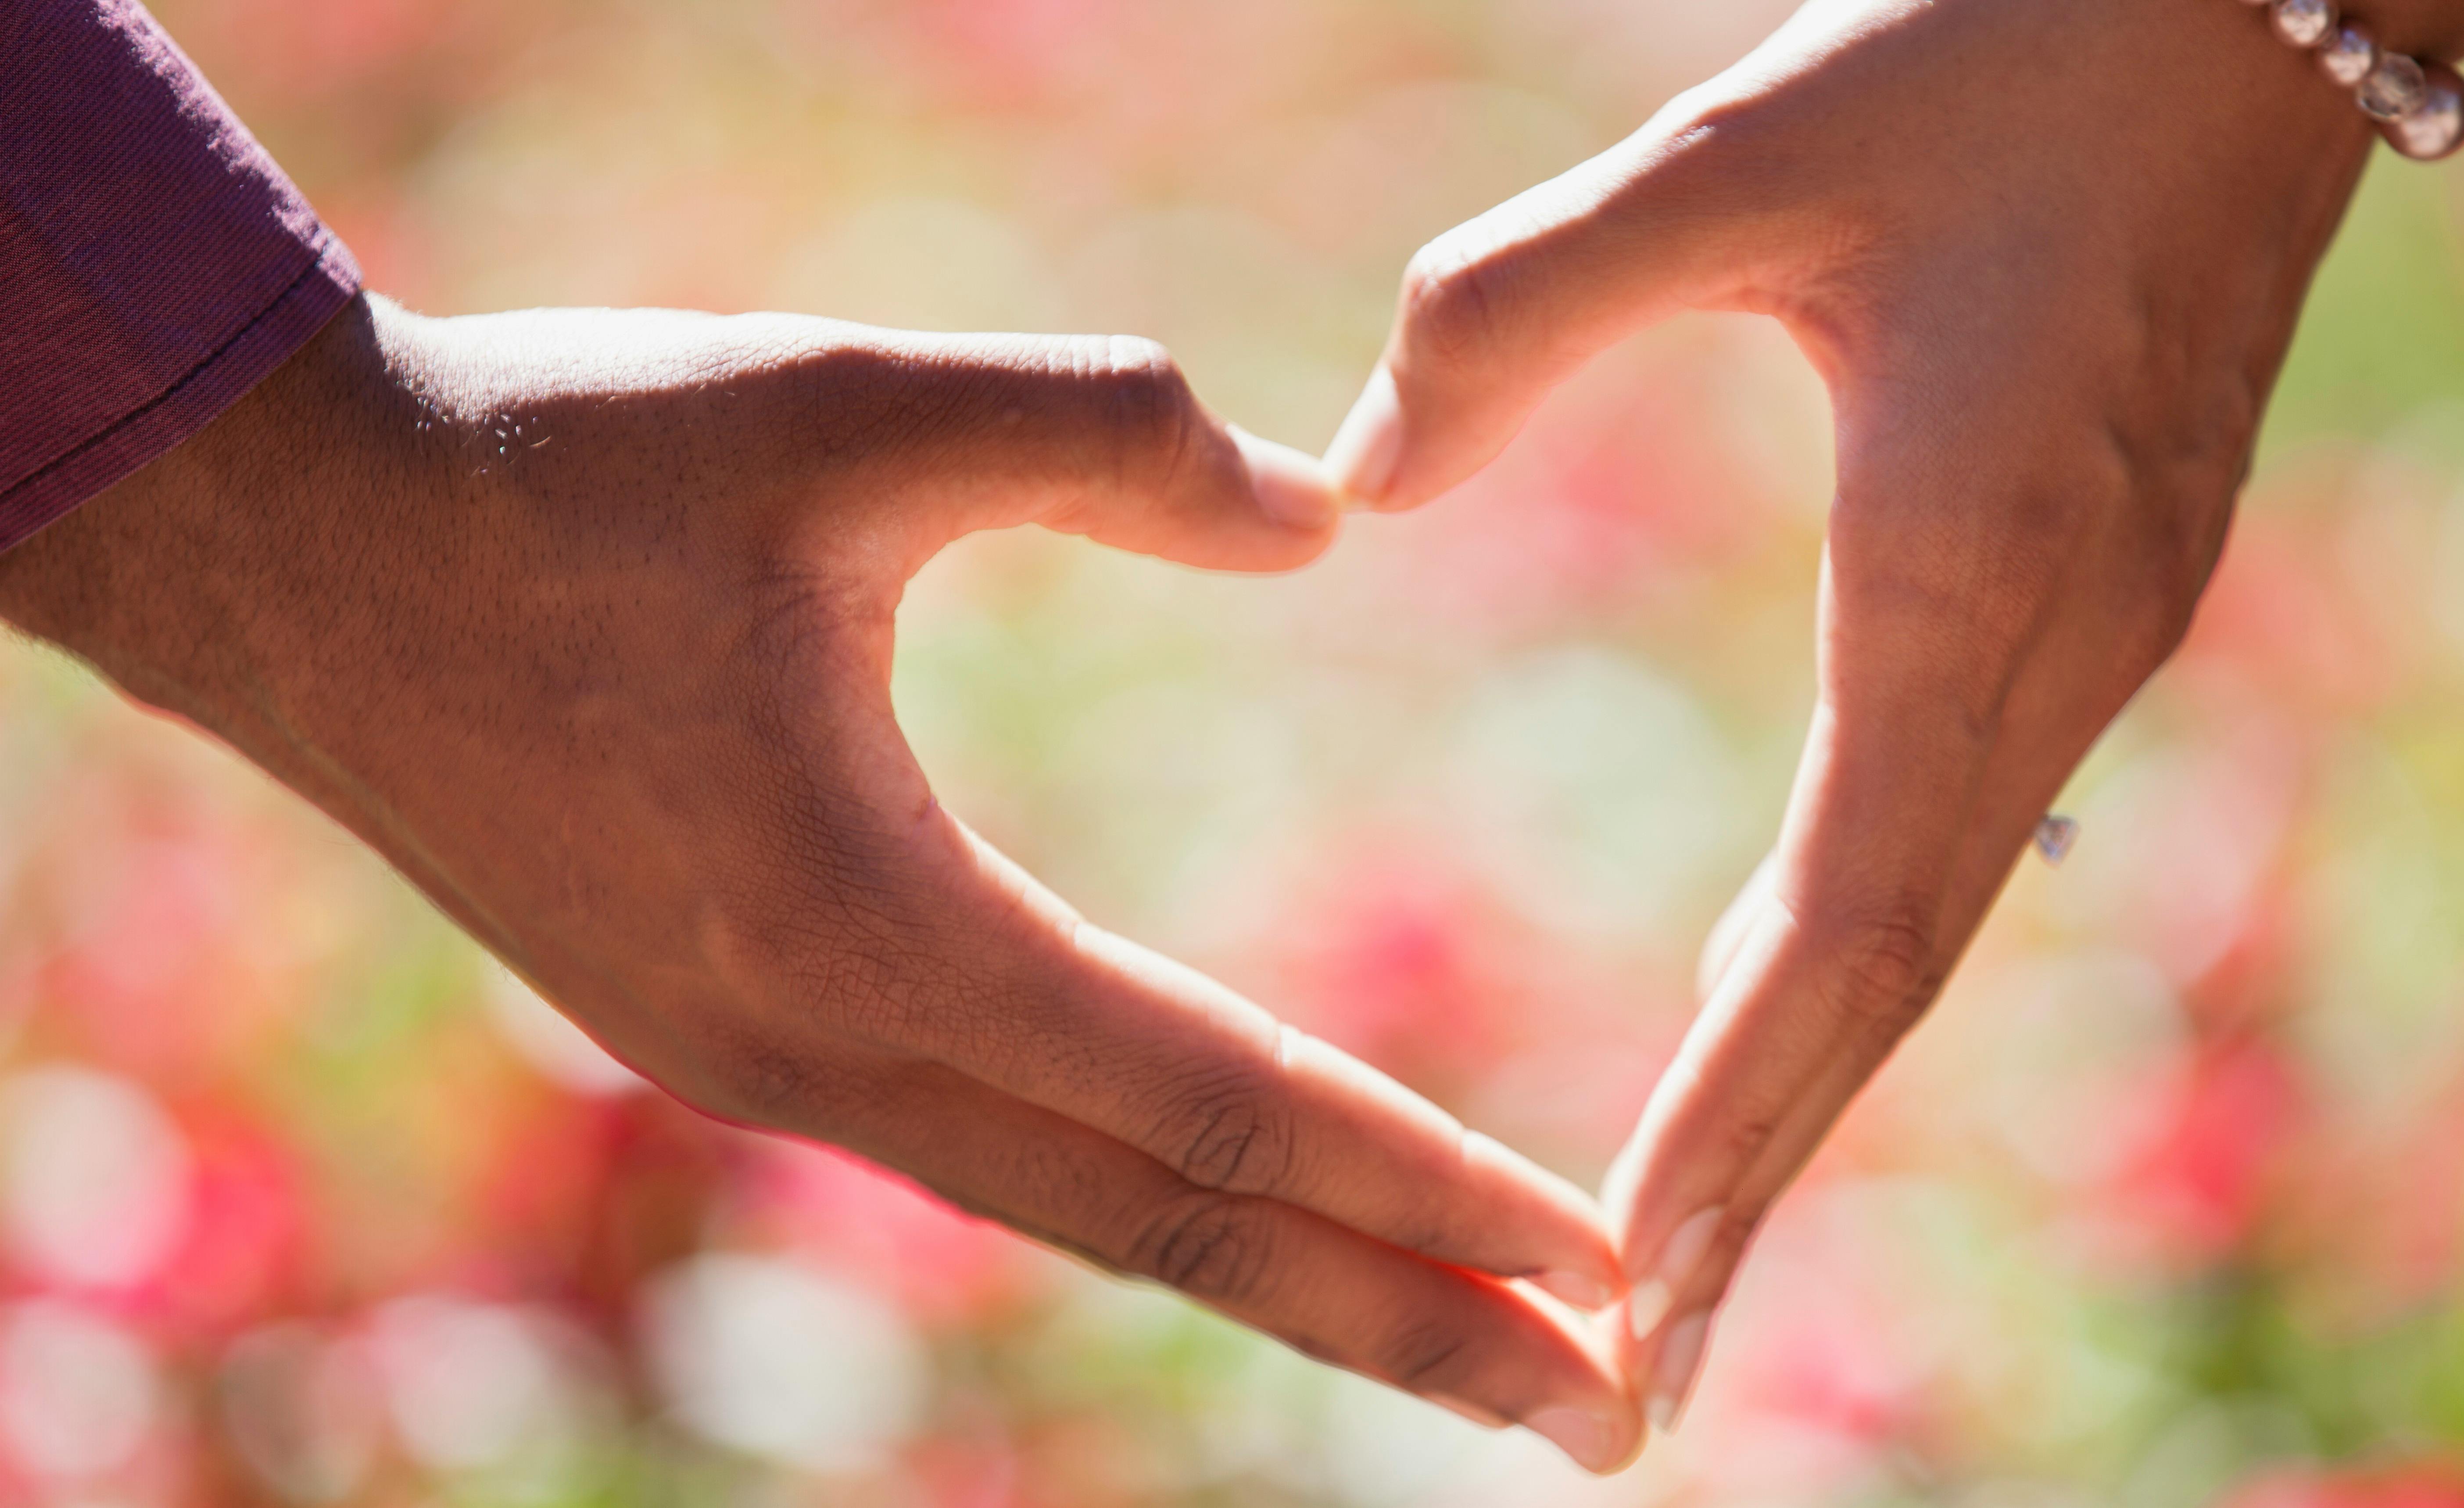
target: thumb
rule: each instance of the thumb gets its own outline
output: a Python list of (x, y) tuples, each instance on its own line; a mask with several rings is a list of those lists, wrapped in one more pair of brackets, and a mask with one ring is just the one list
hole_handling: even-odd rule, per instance
[(1323, 554), (1339, 529), (1340, 505), (1316, 458), (1231, 426), (1202, 405), (1168, 351), (1152, 341), (1129, 337), (901, 336), (889, 357), (900, 380), (888, 407), (898, 411), (875, 462), (898, 494), (925, 554), (966, 532), (1033, 523), (1203, 568), (1258, 571), (1295, 569)]
[(1636, 137), (1439, 236), (1415, 255), (1404, 276), (1396, 322), (1378, 366), (1326, 454), (1327, 470), (1354, 503), (1388, 511), (1415, 507), (1467, 478), (1500, 453), (1549, 390), (1608, 346), (1684, 306), (1743, 306), (1760, 272), (1757, 169), (1727, 145), (1728, 129), (1683, 97)]

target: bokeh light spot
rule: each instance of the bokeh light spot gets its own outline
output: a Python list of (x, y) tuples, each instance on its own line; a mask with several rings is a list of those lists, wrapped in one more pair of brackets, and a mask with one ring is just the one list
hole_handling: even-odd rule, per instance
[(712, 1440), (760, 1456), (823, 1472), (858, 1472), (877, 1466), (918, 1419), (929, 1379), (928, 1361), (917, 1340), (893, 1311), (876, 1297), (788, 1261), (748, 1255), (708, 1254), (689, 1260), (657, 1278), (649, 1288), (643, 1317), (654, 1372), (678, 1419)]
[(50, 1281), (70, 1286), (115, 1287), (140, 1283), (157, 1272), (181, 1241), (190, 1216), (192, 1160), (187, 1143), (169, 1117), (144, 1090), (128, 1080), (78, 1067), (61, 1066), (29, 1070), (0, 1083), (0, 1158), (5, 1158), (5, 1223), (10, 1249), (20, 1264)]

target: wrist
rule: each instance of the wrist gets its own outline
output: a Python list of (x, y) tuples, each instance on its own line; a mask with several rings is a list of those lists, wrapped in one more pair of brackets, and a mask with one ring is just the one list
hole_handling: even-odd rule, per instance
[(2346, 13), (2336, 0), (2243, 0), (2244, 6), (2261, 14), (2278, 41), (2349, 95), (2353, 105), (2402, 156), (2418, 161), (2436, 161), (2453, 154), (2464, 142), (2464, 80), (2447, 64), (2455, 41), (2442, 12), (2464, 0), (2385, 0), (2376, 18)]
[(385, 512), (369, 492), (406, 475), (407, 455), (388, 416), (408, 402), (389, 369), (383, 328), (408, 317), (364, 297), (352, 302), (274, 373), (176, 449), (103, 492), (0, 560), (0, 618), (79, 655), (138, 699), (228, 734), (245, 707), (266, 701), (272, 676), (320, 616), (317, 599), (346, 572), (353, 548), (337, 514), (354, 514), (363, 526), (381, 523)]
[(2420, 58), (2453, 63), (2464, 57), (2464, 0), (2351, 0), (2345, 19), (2366, 26), (2384, 47)]

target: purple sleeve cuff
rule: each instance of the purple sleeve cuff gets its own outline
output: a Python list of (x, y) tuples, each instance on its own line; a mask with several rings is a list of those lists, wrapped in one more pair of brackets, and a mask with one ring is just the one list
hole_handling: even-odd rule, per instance
[(7, 549), (200, 430), (295, 352), (357, 294), (361, 277), (352, 257), (190, 64), (134, 0), (0, 0), (0, 550)]

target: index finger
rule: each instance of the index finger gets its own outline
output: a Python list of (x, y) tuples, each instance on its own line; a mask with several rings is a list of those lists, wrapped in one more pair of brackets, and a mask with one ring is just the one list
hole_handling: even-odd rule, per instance
[(2024, 614), (1988, 632), (1956, 588), (1860, 564), (1844, 570), (1825, 561), (1823, 686), (1762, 903), (1747, 912), (1727, 964), (1610, 1178), (1610, 1210), (1624, 1223), (1633, 1335), (1655, 1341), (1646, 1383), (1655, 1428), (1670, 1426), (1699, 1368), (1712, 1312), (1762, 1216), (1859, 1090), (1937, 995), (1956, 948), (1940, 947), (1947, 897), (1962, 865), (2008, 682), (2035, 630)]
[(935, 910), (970, 934), (987, 970), (982, 1010), (901, 1026), (908, 1042), (983, 1083), (1085, 1124), (1144, 1152), (1197, 1186), (1271, 1198), (1310, 1210), (1394, 1246), (1449, 1264), (1529, 1280), (1586, 1309), (1607, 1305), (1624, 1286), (1613, 1243), (1596, 1203), (1570, 1183), (1482, 1135), (1375, 1069), (1279, 1021), (1257, 1005), (1194, 970), (1088, 924), (947, 816), (936, 843), (943, 898)]
[(1160, 1281), (1237, 1320), (1276, 1336), (1307, 1354), (1419, 1394), (1490, 1427), (1521, 1422), (1596, 1473), (1614, 1470), (1640, 1446), (1640, 1410), (1593, 1325), (1510, 1284), (1416, 1256), (1286, 1202), (1198, 1187), (1155, 1161), (1070, 1119), (1014, 1099), (936, 1063), (892, 1066), (869, 1093), (895, 1107), (850, 1144), (916, 1177), (960, 1204), (1122, 1274)]
[(1395, 322), (1380, 362), (1326, 454), (1329, 474), (1353, 499), (1381, 509), (1413, 508), (1463, 481), (1501, 453), (1546, 393), (1599, 352), (1681, 308), (1749, 302), (1748, 291), (1787, 252), (1763, 207), (1774, 200), (1769, 166), (1717, 149), (1708, 94), (1700, 90), (1681, 98), (1628, 140), (1428, 242), (1406, 269)]
[(1281, 1200), (1433, 1260), (1533, 1282), (1580, 1308), (1602, 1308), (1623, 1292), (1622, 1273), (1598, 1203), (1567, 1181), (1477, 1133), (1382, 1073), (1297, 1030), (1206, 976), (1090, 925), (935, 802), (895, 725), (887, 689), (867, 669), (839, 679), (831, 716), (850, 752), (841, 757), (839, 802), (862, 808), (839, 826), (867, 831), (869, 908), (887, 907), (897, 973), (928, 960), (940, 988), (901, 988), (847, 1025), (870, 1047), (890, 1056), (927, 1059), (1131, 1146), (1199, 1187)]

